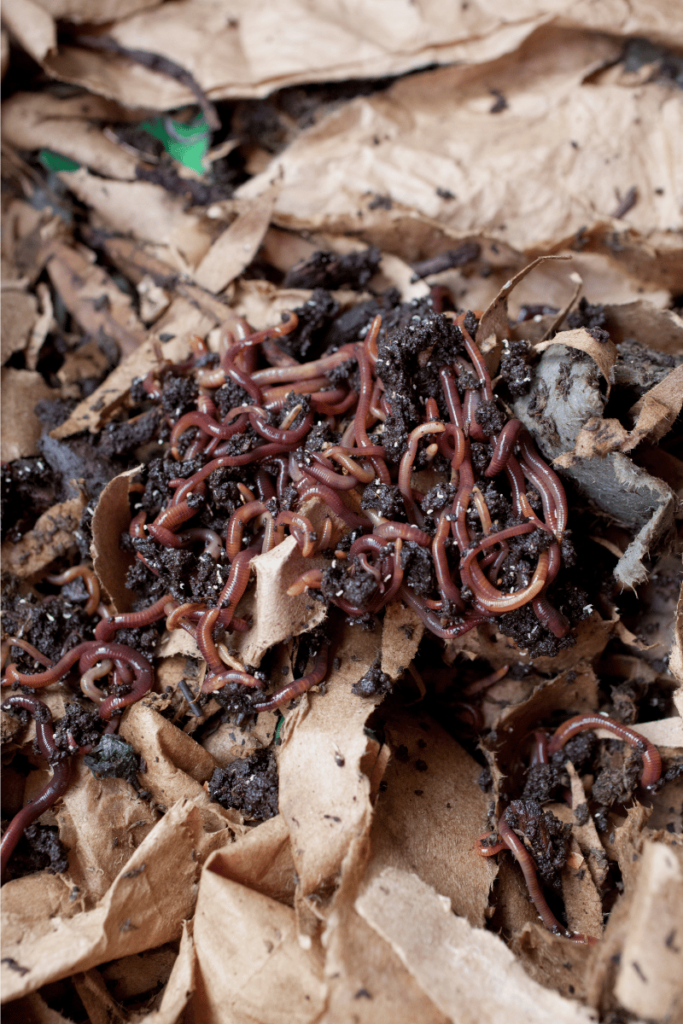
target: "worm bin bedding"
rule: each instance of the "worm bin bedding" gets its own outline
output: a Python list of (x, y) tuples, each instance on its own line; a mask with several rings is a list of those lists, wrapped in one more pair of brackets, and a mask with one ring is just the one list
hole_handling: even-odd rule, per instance
[[(504, 1022), (516, 1006), (528, 1021), (676, 1021), (683, 1012), (683, 666), (680, 589), (683, 361), (680, 147), (683, 26), (660, 24), (655, 4), (624, 17), (606, 1), (560, 22), (550, 1), (519, 22), (499, 23), (477, 5), (442, 24), (422, 6), (393, 23), (375, 11), (361, 36), (346, 12), (333, 27), (323, 5), (264, 3), (257, 19), (247, 5), (130, 3), (108, 12), (83, 0), (60, 8), (6, 4), (3, 204), (2, 417), (2, 981), (7, 1020), (154, 1022)], [(300, 40), (318, 41), (323, 72)]]

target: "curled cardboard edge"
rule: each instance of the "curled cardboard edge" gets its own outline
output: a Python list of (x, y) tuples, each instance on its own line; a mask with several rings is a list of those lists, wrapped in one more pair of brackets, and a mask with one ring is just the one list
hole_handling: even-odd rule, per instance
[[(543, 262), (552, 261), (563, 261), (572, 260), (570, 255), (544, 255), (536, 258), (506, 282), (481, 316), (478, 332), (480, 338), (483, 342), (493, 334), (497, 342), (501, 343), (505, 339), (509, 337), (509, 330), (507, 300), (514, 289), (533, 269)], [(490, 372), (495, 372), (496, 367), (489, 367)]]
[(612, 379), (611, 372), (617, 357), (617, 350), (615, 344), (610, 340), (599, 342), (584, 328), (575, 329), (561, 332), (552, 339), (541, 343), (534, 348), (536, 352), (542, 353), (552, 346), (561, 345), (584, 352), (592, 358), (599, 368), (607, 383), (608, 395)]
[(100, 496), (93, 516), (91, 554), (95, 572), (102, 586), (111, 599), (116, 613), (129, 611), (136, 595), (125, 586), (126, 571), (134, 562), (133, 555), (122, 550), (120, 543), (121, 534), (129, 528), (131, 515), (128, 497), (130, 481), (143, 468), (139, 466), (120, 474), (108, 483)]

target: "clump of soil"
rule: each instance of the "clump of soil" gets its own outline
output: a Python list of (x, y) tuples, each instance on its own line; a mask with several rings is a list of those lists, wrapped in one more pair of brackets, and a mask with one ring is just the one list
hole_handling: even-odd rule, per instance
[(248, 821), (264, 821), (278, 814), (278, 772), (274, 754), (269, 750), (263, 750), (243, 759), (236, 760), (223, 769), (216, 768), (209, 783), (209, 798), (227, 809), (236, 808)]

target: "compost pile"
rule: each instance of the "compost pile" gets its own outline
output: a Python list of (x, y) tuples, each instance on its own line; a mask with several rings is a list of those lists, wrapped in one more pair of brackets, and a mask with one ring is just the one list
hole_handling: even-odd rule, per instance
[[(369, 53), (354, 65), (330, 51), (327, 78), (402, 73), (432, 59), (465, 63), (396, 79), (330, 83), (301, 59), (276, 94), (255, 73), (267, 55), (239, 11), (240, 50), (255, 60), (226, 81), (221, 46), (236, 47), (235, 26), (210, 25), (196, 0), (181, 14), (137, 3), (106, 27), (71, 11), (58, 26), (36, 6), (37, 32), (11, 4), (4, 129), (2, 516), (3, 974), (6, 1014), (40, 1020), (233, 1021), (459, 1020), (463, 1005), (483, 1020), (504, 1020), (514, 999), (533, 1020), (672, 1019), (681, 1008), (683, 767), (680, 551), (683, 340), (680, 234), (666, 190), (632, 161), (612, 200), (577, 111), (590, 101), (608, 121), (629, 107), (634, 144), (648, 111), (665, 107), (669, 121), (682, 117), (678, 54), (610, 24), (558, 28), (529, 23), (514, 41), (497, 22), (468, 41), (433, 49), (429, 32), (407, 65), (405, 40), (392, 58)], [(545, 140), (547, 166), (530, 167), (536, 120), (524, 107), (542, 88), (559, 128)], [(567, 146), (565, 176), (595, 189), (591, 211), (557, 188), (549, 165)], [(193, 64), (165, 31), (174, 20), (202, 40), (204, 63)], [(519, 156), (502, 195), (494, 182), (503, 141)], [(457, 173), (442, 125), (446, 119), (461, 142)]]

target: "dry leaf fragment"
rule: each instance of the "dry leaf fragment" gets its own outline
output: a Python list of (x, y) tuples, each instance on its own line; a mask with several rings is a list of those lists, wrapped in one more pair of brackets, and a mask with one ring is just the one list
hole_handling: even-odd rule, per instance
[(1, 350), (0, 361), (4, 364), (14, 352), (21, 351), (27, 346), (38, 317), (36, 300), (32, 294), (19, 291), (8, 291), (3, 293), (2, 304), (2, 317)]
[(78, 547), (74, 533), (78, 526), (87, 501), (80, 491), (76, 496), (54, 506), (39, 517), (33, 528), (29, 531), (16, 543), (7, 540), (3, 542), (1, 550), (4, 569), (23, 579), (34, 577), (54, 561)]
[(88, 1014), (90, 1024), (126, 1024), (127, 1015), (113, 1000), (99, 972), (93, 968), (84, 972), (75, 974), (72, 980), (80, 999)]
[(207, 863), (208, 869), (219, 876), (240, 884), (287, 905), (292, 905), (296, 886), (296, 876), (292, 857), (289, 830), (281, 814), (259, 824), (258, 828), (249, 830), (239, 841), (216, 852)]
[(241, 659), (246, 664), (259, 666), (264, 653), (275, 644), (313, 628), (326, 618), (327, 610), (325, 603), (314, 600), (307, 592), (295, 597), (287, 596), (287, 590), (302, 573), (312, 568), (324, 568), (328, 564), (319, 558), (303, 558), (297, 543), (293, 537), (288, 537), (269, 552), (253, 558), (251, 564), (256, 573), (256, 585), (252, 628), (246, 633), (235, 638)]
[(160, 186), (146, 181), (124, 181), (98, 177), (81, 168), (71, 172), (60, 172), (60, 177), (69, 189), (113, 230), (140, 240), (151, 242), (168, 247), (169, 254), (176, 248), (189, 266), (194, 266), (205, 254), (212, 240), (209, 228), (200, 215), (186, 212), (182, 198), (172, 195)]
[(276, 188), (263, 194), (250, 204), (216, 240), (198, 265), (194, 275), (197, 284), (213, 293), (219, 293), (244, 270), (255, 257), (269, 224), (277, 192)]
[(638, 419), (632, 433), (633, 444), (627, 450), (639, 443), (642, 439), (647, 438), (653, 443), (659, 441), (671, 428), (683, 405), (683, 364), (672, 371), (657, 385), (649, 391), (630, 409), (630, 414)]
[(70, 313), (85, 333), (97, 337), (101, 334), (115, 339), (123, 358), (136, 351), (145, 341), (147, 333), (133, 309), (130, 297), (119, 289), (106, 272), (81, 252), (60, 242), (55, 242), (50, 246), (47, 262), (47, 269), (53, 284)]
[(391, 946), (350, 907), (343, 923), (332, 934), (326, 933), (326, 972), (329, 988), (326, 1013), (321, 1019), (321, 1024), (348, 1024), (350, 1005), (353, 1009), (354, 1024), (375, 1024), (379, 1021), (390, 1021), (394, 1024), (447, 1024), (450, 1019), (443, 1015), (407, 970)]
[(528, 977), (512, 953), (499, 938), (483, 930), (473, 928), (466, 920), (451, 913), (450, 902), (414, 875), (388, 867), (364, 888), (354, 904), (358, 912), (392, 947), (418, 983), (442, 1012), (460, 1024), (476, 1024), (484, 1020), (491, 1024), (508, 1024), (511, 1011), (526, 1021), (544, 1023), (550, 1020), (586, 1024), (595, 1018), (586, 1009), (541, 986)]
[(536, 921), (525, 925), (513, 937), (510, 948), (519, 958), (527, 974), (537, 982), (545, 987), (554, 989), (561, 995), (571, 1000), (586, 999), (586, 975), (595, 959), (595, 946), (567, 941), (549, 932)]
[(218, 804), (210, 804), (208, 795), (202, 786), (211, 776), (216, 766), (214, 759), (200, 744), (144, 703), (140, 702), (131, 706), (123, 718), (119, 733), (144, 758), (147, 770), (142, 781), (157, 803), (169, 807), (183, 799), (205, 804), (207, 812), (214, 811), (217, 820), (224, 819), (232, 824), (237, 817), (234, 813), (227, 812)]
[(610, 340), (598, 341), (584, 328), (560, 332), (551, 340), (543, 342), (535, 347), (535, 352), (543, 352), (552, 346), (559, 345), (585, 352), (595, 361), (608, 385), (608, 394), (612, 376), (611, 371), (617, 356), (617, 350), (615, 344)]
[[(638, 153), (645, 124), (654, 150), (665, 146), (671, 131), (662, 124), (669, 118), (678, 125), (681, 105), (668, 89), (662, 94), (653, 82), (637, 90), (592, 83), (590, 73), (604, 60), (618, 59), (616, 51), (609, 52), (615, 40), (546, 27), (525, 41), (521, 48), (486, 66), (447, 68), (415, 75), (370, 98), (360, 98), (325, 116), (274, 159), (267, 171), (241, 186), (240, 195), (253, 196), (266, 189), (277, 172), (282, 174), (282, 188), (273, 218), (279, 226), (308, 230), (349, 231), (372, 242), (409, 260), (427, 257), (458, 240), (482, 234), (499, 238), (518, 251), (531, 255), (565, 248), (579, 229), (593, 248), (613, 238), (609, 213), (614, 204), (613, 190), (626, 172), (642, 198), (629, 216), (634, 245), (643, 253), (643, 242), (656, 226), (681, 251), (670, 228), (681, 220), (673, 202), (664, 214), (654, 192), (662, 176), (661, 164), (636, 162), (625, 168), (623, 152)], [(643, 254), (639, 270), (671, 287), (681, 271)], [(491, 87), (507, 97), (508, 109), (491, 125)], [(599, 154), (593, 144), (595, 123), (615, 125)], [(390, 194), (394, 210), (368, 211), (368, 197)], [(401, 217), (403, 230), (388, 243), (388, 223)], [(671, 179), (662, 185), (673, 198), (679, 186)], [(439, 197), (439, 187), (457, 196), (457, 202)], [(587, 179), (593, 183), (589, 197), (584, 189)], [(558, 169), (565, 187), (557, 188)], [(625, 251), (615, 257), (624, 265)], [(428, 221), (431, 232), (421, 232)]]
[(5, 25), (36, 62), (40, 64), (46, 56), (56, 50), (57, 41), (56, 28), (52, 19), (40, 4), (34, 0), (8, 0), (3, 6), (2, 18)]
[(104, 176), (131, 180), (135, 179), (136, 158), (117, 145), (98, 129), (97, 121), (113, 121), (121, 119), (122, 111), (117, 105), (101, 98), (87, 95), (61, 99), (43, 91), (32, 93), (16, 93), (3, 104), (2, 138), (20, 150), (38, 150), (47, 148), (90, 168)]
[(44, 378), (37, 372), (6, 367), (2, 367), (1, 376), (2, 398), (2, 413), (0, 454), (3, 461), (10, 461), (31, 456), (37, 454), (37, 442), (41, 435), (42, 427), (33, 410), (38, 400), (55, 398), (58, 394), (45, 383)]
[(136, 12), (156, 5), (156, 0), (39, 0), (41, 6), (50, 13), (53, 18), (78, 24), (82, 23), (95, 24), (105, 23), (129, 16)]
[(382, 657), (380, 669), (393, 680), (398, 679), (411, 663), (417, 652), (425, 630), (422, 621), (414, 610), (397, 600), (387, 606), (382, 625)]
[(5, 1024), (72, 1024), (69, 1020), (56, 1010), (52, 1009), (44, 999), (37, 993), (33, 993), (13, 1003), (5, 1009)]
[[(588, 457), (579, 458), (574, 449), (578, 439), (587, 433), (580, 430), (587, 424), (600, 425), (605, 401), (591, 363), (569, 361), (560, 340), (565, 336), (561, 333), (543, 354), (535, 372), (535, 381), (529, 394), (513, 401), (514, 412), (531, 432), (543, 454), (550, 458), (605, 513), (637, 534), (613, 572), (621, 586), (636, 586), (648, 577), (642, 562), (646, 555), (668, 550), (672, 542), (677, 503), (674, 493), (664, 481), (652, 476), (617, 450), (600, 456), (593, 450)], [(619, 426), (614, 435), (608, 422), (597, 451), (614, 443), (618, 447), (624, 442), (624, 430)], [(584, 332), (575, 332), (584, 335), (606, 353), (592, 352), (593, 358), (602, 360), (601, 372), (609, 373), (611, 341), (602, 346)], [(580, 349), (584, 343), (578, 339)]]
[(567, 260), (572, 258), (564, 255), (538, 257), (507, 281), (482, 314), (477, 332), (482, 344), (487, 344), (493, 335), (493, 342), (486, 351), (487, 359), (487, 366), (491, 374), (495, 373), (497, 369), (503, 340), (509, 338), (510, 328), (508, 317), (508, 298), (517, 285), (538, 265), (548, 260)]
[[(125, 402), (133, 379), (138, 376), (144, 376), (158, 365), (157, 352), (154, 339), (143, 343), (120, 363), (97, 389), (74, 409), (68, 419), (50, 433), (51, 438), (62, 439), (87, 428), (92, 434), (100, 430), (111, 413)], [(190, 352), (189, 344), (186, 338), (179, 334), (166, 342), (163, 351), (164, 357), (173, 362), (181, 362)], [(201, 324), (201, 317), (194, 311), (194, 319)], [(160, 333), (165, 333), (161, 323), (156, 326)]]

